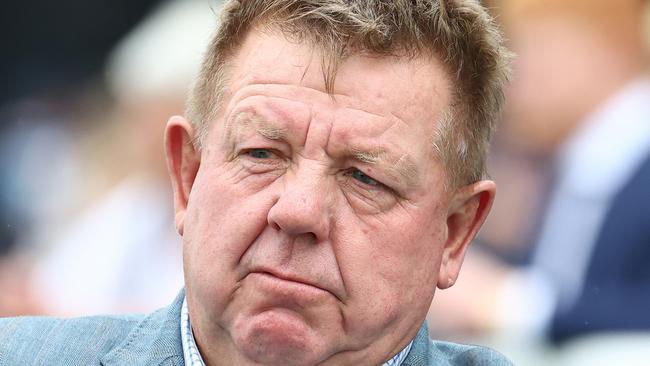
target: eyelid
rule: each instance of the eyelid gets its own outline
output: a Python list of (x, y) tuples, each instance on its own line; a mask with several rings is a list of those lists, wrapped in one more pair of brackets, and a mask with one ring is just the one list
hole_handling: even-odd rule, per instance
[(236, 145), (236, 149), (239, 151), (258, 149), (266, 149), (278, 153), (283, 156), (290, 156), (292, 152), (292, 148), (290, 144), (283, 139), (271, 139), (259, 133), (255, 133), (255, 134), (243, 137)]
[[(244, 148), (239, 151), (238, 155), (247, 157), (254, 160), (262, 162), (272, 160), (278, 159), (282, 159), (284, 154), (279, 150), (272, 148), (254, 147), (252, 148)], [(257, 158), (250, 155), (251, 152), (255, 151), (259, 151), (259, 150), (267, 152), (270, 156), (267, 158)]]
[[(357, 167), (351, 167), (346, 173), (350, 179), (354, 180), (354, 183), (360, 186), (365, 189), (370, 190), (391, 190), (391, 188), (385, 184), (380, 180), (373, 175), (367, 173), (364, 170)], [(371, 184), (365, 183), (353, 177), (354, 171), (358, 171), (365, 175), (377, 183), (375, 184)]]
[[(388, 174), (380, 174), (381, 176), (379, 179), (375, 173), (371, 174), (366, 173), (367, 169), (362, 169), (357, 166), (350, 167), (350, 169), (357, 169), (370, 177), (380, 184), (376, 186), (372, 186), (359, 182), (355, 179), (354, 185), (355, 183), (361, 187), (362, 184), (367, 189), (373, 190), (378, 191), (382, 190), (392, 194), (397, 197), (403, 199), (407, 199), (405, 188), (400, 183), (404, 183), (399, 180), (395, 180), (395, 177)], [(352, 176), (348, 178), (353, 179)], [(351, 175), (351, 170), (349, 174)]]
[(343, 190), (348, 200), (355, 210), (368, 214), (372, 214), (382, 212), (393, 206), (400, 196), (397, 192), (372, 176), (368, 175), (379, 184), (373, 185), (366, 184), (352, 177), (352, 173), (357, 170), (367, 175), (364, 171), (356, 167), (351, 167), (344, 171), (342, 184), (348, 188)]
[[(384, 184), (369, 174), (358, 168), (353, 168), (351, 172), (351, 174), (355, 180), (364, 184), (365, 185), (376, 187), (383, 185)], [(358, 172), (362, 174), (370, 180), (371, 180), (375, 183), (366, 183), (364, 182), (360, 179), (356, 179), (353, 175), (357, 172)]]
[[(252, 175), (258, 175), (263, 176), (266, 174), (274, 172), (278, 174), (286, 169), (288, 163), (286, 158), (282, 153), (275, 149), (267, 148), (251, 147), (253, 148), (242, 148), (236, 152), (236, 158), (243, 169)], [(268, 152), (269, 156), (265, 158), (262, 158), (251, 156), (250, 151), (261, 150)]]

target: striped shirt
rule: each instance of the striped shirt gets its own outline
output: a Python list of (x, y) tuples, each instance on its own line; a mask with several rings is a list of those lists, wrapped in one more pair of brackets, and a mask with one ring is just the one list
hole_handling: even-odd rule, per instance
[[(186, 299), (184, 299), (181, 311), (181, 318), (180, 322), (182, 345), (184, 358), (186, 366), (205, 366), (205, 364), (196, 345), (191, 326)], [(383, 364), (382, 366), (400, 366), (407, 356), (412, 346), (412, 340), (403, 350), (394, 357)]]

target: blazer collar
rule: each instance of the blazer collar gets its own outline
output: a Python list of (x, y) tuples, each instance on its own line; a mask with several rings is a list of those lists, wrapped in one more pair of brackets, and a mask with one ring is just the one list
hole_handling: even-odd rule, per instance
[(426, 325), (426, 320), (419, 330), (414, 340), (410, 351), (408, 355), (402, 364), (402, 366), (411, 366), (430, 365), (430, 357), (429, 351), (430, 343), (427, 324)]
[(180, 331), (180, 316), (182, 304), (185, 294), (183, 289), (171, 305), (148, 315), (132, 329), (123, 342), (106, 354), (100, 361), (103, 366), (121, 365), (126, 366), (157, 366), (162, 365), (169, 366), (176, 365), (180, 366), (184, 365)]

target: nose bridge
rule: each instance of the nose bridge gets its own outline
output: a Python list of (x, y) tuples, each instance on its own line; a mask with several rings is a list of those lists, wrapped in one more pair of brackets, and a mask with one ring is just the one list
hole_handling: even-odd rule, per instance
[(304, 234), (313, 234), (317, 240), (324, 240), (329, 235), (329, 206), (326, 170), (322, 164), (312, 161), (306, 161), (288, 172), (284, 177), (284, 183), (276, 201), (269, 212), (268, 217), (269, 224), (293, 236)]

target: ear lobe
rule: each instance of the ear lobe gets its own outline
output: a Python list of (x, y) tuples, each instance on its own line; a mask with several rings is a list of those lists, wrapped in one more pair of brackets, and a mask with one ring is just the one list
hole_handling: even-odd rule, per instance
[(451, 287), (456, 281), (467, 249), (485, 220), (494, 200), (496, 189), (494, 182), (487, 180), (483, 180), (457, 190), (451, 199), (449, 212), (447, 218), (447, 239), (443, 250), (437, 285), (441, 290)]
[(194, 128), (186, 119), (180, 116), (174, 116), (169, 119), (165, 132), (165, 145), (167, 165), (173, 189), (175, 210), (175, 222), (177, 230), (183, 236), (184, 220), (187, 206), (191, 189), (200, 165), (200, 153), (194, 146), (192, 142), (195, 134)]

